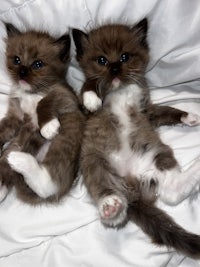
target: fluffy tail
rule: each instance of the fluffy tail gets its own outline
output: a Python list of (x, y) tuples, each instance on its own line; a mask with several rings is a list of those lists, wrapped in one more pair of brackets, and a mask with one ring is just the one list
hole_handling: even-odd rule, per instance
[(200, 236), (195, 234), (190, 233), (185, 230), (180, 226), (175, 223), (174, 220), (163, 211), (152, 204), (145, 203), (144, 201), (139, 201), (134, 203), (129, 207), (128, 212), (129, 219), (138, 225), (152, 240), (156, 244), (160, 245), (164, 245), (168, 247), (174, 248), (178, 251), (190, 257), (195, 258), (200, 258)]

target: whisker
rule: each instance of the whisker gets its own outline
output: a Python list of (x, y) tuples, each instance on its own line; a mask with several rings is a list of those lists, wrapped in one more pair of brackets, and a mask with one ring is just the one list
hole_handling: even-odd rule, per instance
[(131, 80), (135, 83), (142, 87), (146, 86), (145, 85), (145, 82), (143, 76), (141, 74), (131, 73), (132, 74), (127, 74), (126, 77)]

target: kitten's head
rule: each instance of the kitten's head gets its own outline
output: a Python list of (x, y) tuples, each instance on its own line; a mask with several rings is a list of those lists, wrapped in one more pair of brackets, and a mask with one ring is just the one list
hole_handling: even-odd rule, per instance
[(21, 88), (23, 87), (26, 91), (35, 92), (48, 92), (48, 87), (59, 81), (64, 79), (68, 62), (69, 56), (70, 44), (70, 40), (69, 35), (65, 35), (58, 39), (53, 38), (49, 34), (40, 32), (32, 31), (28, 31), (23, 33), (10, 24), (5, 24), (7, 31), (7, 38), (6, 61), (8, 70), (10, 75), (14, 82), (18, 84)]
[(114, 24), (106, 25), (90, 31), (89, 33), (85, 33), (77, 29), (73, 29), (73, 36), (76, 47), (77, 59), (84, 72), (87, 79), (98, 79), (99, 83), (103, 83), (104, 86), (109, 87), (117, 87), (121, 84), (125, 85), (133, 82), (140, 83), (143, 78), (144, 72), (148, 63), (149, 57), (149, 51), (146, 38), (147, 36), (147, 19), (144, 19), (132, 27), (126, 25)]

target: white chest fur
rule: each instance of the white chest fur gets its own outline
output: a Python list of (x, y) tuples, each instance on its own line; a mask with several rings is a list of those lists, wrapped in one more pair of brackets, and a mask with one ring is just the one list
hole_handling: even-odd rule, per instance
[(137, 85), (128, 85), (127, 87), (123, 87), (118, 89), (117, 90), (110, 93), (107, 97), (105, 101), (105, 105), (110, 103), (110, 108), (112, 113), (116, 115), (118, 119), (121, 126), (120, 133), (120, 138), (124, 140), (122, 140), (124, 143), (130, 133), (130, 131), (133, 131), (134, 127), (136, 127), (132, 121), (131, 123), (129, 111), (130, 113), (130, 108), (133, 107), (137, 110), (140, 111), (140, 103), (143, 96), (142, 88), (141, 88)]
[(38, 125), (37, 114), (36, 115), (36, 110), (38, 103), (43, 97), (42, 95), (36, 94), (31, 94), (24, 92), (20, 95), (20, 106), (24, 113), (29, 114), (32, 119), (32, 123), (36, 126)]
[(114, 90), (107, 96), (105, 100), (105, 104), (110, 103), (112, 107), (111, 108), (113, 113), (117, 115), (119, 114), (119, 115), (123, 112), (127, 112), (127, 108), (131, 106), (135, 106), (135, 107), (139, 108), (140, 100), (142, 99), (143, 95), (143, 89), (137, 85), (135, 84), (131, 84), (124, 87), (119, 87), (118, 89)]
[(142, 88), (136, 85), (130, 85), (125, 88), (122, 88), (117, 91), (111, 93), (106, 100), (106, 103), (109, 103), (111, 107), (111, 112), (116, 115), (119, 121), (121, 127), (118, 132), (118, 136), (120, 144), (120, 150), (116, 151), (110, 154), (109, 158), (112, 165), (117, 171), (121, 176), (131, 175), (135, 176), (135, 174), (138, 178), (143, 176), (147, 170), (152, 169), (154, 150), (144, 153), (141, 151), (135, 151), (130, 147), (129, 136), (132, 132), (135, 132), (137, 136), (137, 126), (130, 118), (129, 111), (130, 107), (134, 107), (136, 109), (140, 112), (140, 103), (143, 96), (142, 92)]

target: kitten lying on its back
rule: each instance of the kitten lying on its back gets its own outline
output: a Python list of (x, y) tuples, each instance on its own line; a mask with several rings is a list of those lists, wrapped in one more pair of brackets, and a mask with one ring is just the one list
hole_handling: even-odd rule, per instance
[[(4, 198), (8, 190), (14, 185), (20, 198), (26, 202), (33, 204), (49, 201), (57, 201), (70, 190), (77, 173), (79, 152), (81, 141), (84, 118), (79, 109), (77, 98), (72, 89), (65, 81), (65, 76), (69, 57), (70, 41), (69, 36), (65, 35), (58, 39), (52, 37), (48, 34), (34, 31), (30, 31), (23, 33), (18, 30), (11, 24), (6, 24), (8, 34), (6, 55), (8, 71), (13, 81), (14, 85), (10, 97), (10, 102), (7, 114), (0, 123), (0, 141), (1, 147), (9, 141), (9, 145), (3, 150), (0, 162), (1, 200)], [(40, 135), (39, 126), (41, 130)]]
[(189, 125), (195, 125), (200, 121), (198, 116), (169, 107), (152, 105), (144, 77), (144, 73), (149, 59), (148, 46), (146, 38), (148, 20), (144, 19), (132, 28), (125, 25), (106, 25), (91, 31), (87, 34), (77, 29), (72, 30), (77, 52), (77, 58), (86, 76), (86, 81), (82, 88), (83, 105), (91, 112), (98, 111), (88, 118), (85, 128), (81, 153), (81, 169), (85, 183), (99, 210), (101, 221), (106, 225), (112, 227), (119, 227), (123, 225), (130, 219), (139, 225), (152, 239), (156, 243), (171, 246), (192, 257), (200, 257), (200, 236), (188, 233), (174, 222), (168, 215), (154, 205), (157, 195), (164, 201), (171, 204), (176, 204), (186, 197), (200, 180), (200, 161), (196, 162), (190, 169), (182, 173), (170, 147), (163, 144), (154, 128), (161, 125), (169, 125), (183, 122)]

